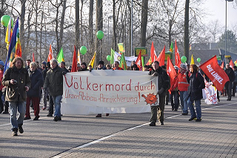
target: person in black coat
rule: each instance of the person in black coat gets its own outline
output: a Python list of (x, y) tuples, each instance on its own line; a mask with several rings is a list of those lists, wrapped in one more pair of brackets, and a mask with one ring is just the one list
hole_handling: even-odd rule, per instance
[(34, 113), (35, 117), (34, 120), (38, 120), (40, 116), (39, 115), (40, 108), (39, 107), (41, 91), (41, 87), (43, 86), (43, 78), (42, 74), (38, 68), (37, 70), (37, 66), (36, 62), (31, 62), (30, 65), (30, 69), (29, 74), (31, 81), (31, 85), (29, 91), (27, 93), (26, 108), (26, 112), (24, 120), (31, 119), (30, 114), (30, 102), (31, 100), (34, 108)]
[[(195, 119), (196, 119), (196, 122), (200, 122), (201, 120), (201, 115), (202, 117), (201, 110), (201, 99), (203, 98), (202, 93), (202, 89), (205, 88), (204, 78), (202, 76), (198, 71), (198, 67), (194, 64), (192, 65), (190, 65), (190, 69), (191, 75), (189, 78), (187, 74), (187, 79), (189, 83), (188, 94), (189, 95), (188, 102), (187, 101), (190, 110), (191, 116), (192, 117), (188, 120), (191, 121)], [(195, 101), (196, 111), (197, 112), (195, 112), (193, 104), (194, 100)]]
[(158, 112), (158, 118), (162, 126), (163, 124), (164, 126), (164, 112), (165, 100), (166, 92), (168, 88), (170, 83), (169, 78), (166, 72), (163, 68), (159, 66), (159, 62), (158, 61), (154, 61), (152, 65), (153, 70), (149, 72), (149, 75), (156, 76), (158, 76), (158, 90), (157, 94), (159, 95), (159, 105), (151, 106), (151, 115), (150, 122), (152, 122), (148, 125), (152, 126), (156, 126), (157, 116), (157, 110)]
[(225, 86), (227, 93), (227, 97), (228, 95), (227, 101), (231, 101), (231, 95), (232, 83), (235, 79), (235, 75), (233, 70), (232, 69), (229, 65), (230, 64), (226, 64), (226, 70), (225, 71), (228, 76), (230, 81), (226, 82)]

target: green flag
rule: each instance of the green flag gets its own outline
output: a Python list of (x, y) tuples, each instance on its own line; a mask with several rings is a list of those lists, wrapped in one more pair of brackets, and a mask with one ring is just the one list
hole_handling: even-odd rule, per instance
[(57, 57), (58, 64), (59, 63), (66, 61), (64, 59), (63, 48), (61, 48), (59, 53)]
[(124, 69), (122, 70), (127, 70), (127, 67), (125, 57), (123, 52), (121, 55), (120, 63), (120, 67)]

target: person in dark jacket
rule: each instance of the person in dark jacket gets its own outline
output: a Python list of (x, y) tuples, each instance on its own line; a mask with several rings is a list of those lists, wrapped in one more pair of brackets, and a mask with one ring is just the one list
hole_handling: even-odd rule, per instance
[(231, 101), (231, 95), (232, 83), (235, 79), (235, 75), (233, 70), (232, 69), (229, 65), (230, 64), (226, 64), (226, 70), (225, 71), (228, 76), (230, 81), (226, 82), (225, 86), (227, 93), (227, 97), (228, 95), (227, 101)]
[(31, 85), (29, 91), (27, 93), (26, 110), (26, 112), (24, 120), (31, 119), (30, 114), (30, 102), (32, 101), (33, 106), (34, 108), (34, 112), (35, 118), (32, 120), (38, 120), (40, 116), (39, 115), (40, 110), (39, 105), (40, 102), (41, 88), (43, 85), (43, 78), (42, 74), (38, 68), (37, 67), (37, 63), (35, 62), (31, 62), (30, 65), (30, 69), (29, 74), (31, 81)]
[[(202, 89), (205, 88), (204, 78), (202, 76), (198, 71), (198, 67), (194, 64), (192, 65), (190, 65), (190, 69), (191, 75), (189, 78), (187, 74), (187, 79), (189, 83), (188, 93), (189, 97), (187, 103), (189, 107), (191, 115), (191, 118), (188, 120), (191, 121), (195, 119), (196, 119), (196, 122), (200, 122), (201, 120), (201, 115), (202, 117), (201, 110), (201, 99), (203, 98), (202, 93)], [(193, 104), (193, 102), (195, 102), (196, 110), (196, 112), (195, 112)]]
[[(47, 97), (49, 97), (48, 93), (48, 89), (43, 89), (43, 95), (44, 93), (43, 97), (43, 101), (44, 105), (43, 104), (43, 109), (44, 111), (47, 107)], [(46, 66), (46, 62), (44, 62), (46, 61), (42, 62), (41, 66), (42, 64), (42, 72), (43, 80), (45, 80), (46, 74), (49, 68)]]
[(158, 76), (158, 90), (157, 94), (159, 95), (159, 105), (151, 106), (151, 115), (150, 122), (152, 122), (148, 125), (152, 126), (156, 126), (157, 116), (157, 110), (158, 112), (158, 118), (162, 126), (163, 124), (164, 126), (164, 114), (165, 98), (166, 92), (170, 83), (169, 82), (169, 78), (165, 70), (164, 70), (159, 66), (159, 62), (157, 61), (156, 61), (152, 63), (153, 70), (149, 72), (149, 75), (156, 76)]
[(64, 72), (65, 74), (70, 71), (66, 68), (65, 63), (66, 62), (62, 62), (60, 63), (60, 67)]
[[(26, 97), (26, 93), (29, 89), (30, 85), (30, 78), (28, 74), (27, 69), (23, 68), (23, 59), (19, 57), (18, 57), (14, 59), (10, 68), (6, 70), (2, 82), (3, 86), (6, 86), (6, 90), (5, 101), (8, 101), (10, 109), (10, 121), (12, 128), (12, 135), (17, 137), (18, 133), (18, 128), (20, 133), (23, 133), (24, 131), (22, 127), (25, 113), (26, 109), (25, 105)], [(19, 113), (19, 117), (17, 119), (17, 109)]]
[(50, 61), (51, 69), (47, 72), (44, 84), (44, 89), (48, 87), (50, 95), (52, 96), (55, 107), (54, 117), (54, 121), (61, 121), (61, 102), (63, 91), (63, 71), (58, 65), (58, 63), (56, 59), (53, 59)]
[(234, 65), (234, 70), (235, 78), (233, 84), (233, 94), (231, 95), (235, 96), (237, 83), (237, 67), (235, 66)]

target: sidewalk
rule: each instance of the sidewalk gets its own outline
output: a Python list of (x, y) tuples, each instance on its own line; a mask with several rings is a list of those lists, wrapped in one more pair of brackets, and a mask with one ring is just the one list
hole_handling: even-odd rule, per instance
[[(165, 125), (161, 126), (158, 122), (156, 127), (151, 127), (147, 124), (151, 113), (133, 114), (112, 114), (108, 117), (104, 116), (101, 118), (95, 118), (95, 115), (79, 115), (63, 116), (62, 121), (54, 122), (52, 117), (46, 117), (47, 111), (41, 111), (39, 121), (30, 120), (24, 121), (24, 128), (25, 132), (16, 137), (11, 136), (9, 120), (9, 115), (0, 114), (0, 157), (62, 157), (70, 158), (71, 157), (97, 157), (110, 157), (114, 158), (131, 157), (175, 157), (186, 158), (195, 157), (201, 158), (210, 157), (226, 157), (237, 158), (237, 97), (232, 99), (232, 101), (225, 101), (227, 97), (222, 97), (219, 105), (207, 105), (202, 102), (202, 122), (188, 121), (190, 115), (186, 116), (180, 115), (180, 111), (177, 112), (171, 111), (171, 106), (167, 105), (165, 111)], [(30, 117), (34, 118), (32, 112)]]
[(92, 158), (103, 157), (111, 157), (115, 158), (130, 157), (176, 157), (185, 158), (196, 157), (203, 158), (207, 157), (214, 158), (224, 157), (237, 158), (237, 104), (232, 102), (226, 102), (225, 105), (214, 106), (210, 104), (208, 108), (203, 109), (203, 118), (202, 122), (195, 122), (193, 121), (189, 122), (187, 116), (177, 115), (168, 117), (165, 122), (165, 126), (150, 127), (146, 124), (134, 129), (122, 131), (112, 136), (105, 140), (90, 145), (86, 147), (80, 146), (58, 156), (56, 157), (88, 157)]

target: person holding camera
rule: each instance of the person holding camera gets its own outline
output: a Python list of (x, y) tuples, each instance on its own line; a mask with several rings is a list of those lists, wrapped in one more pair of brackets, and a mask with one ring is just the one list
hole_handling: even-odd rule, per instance
[[(27, 69), (23, 68), (23, 59), (19, 57), (16, 58), (15, 57), (10, 68), (6, 70), (5, 74), (4, 74), (2, 82), (3, 86), (6, 86), (6, 91), (5, 100), (9, 102), (10, 112), (10, 121), (12, 128), (12, 135), (17, 137), (18, 133), (18, 129), (20, 133), (23, 133), (24, 131), (22, 127), (25, 113), (26, 111), (26, 100), (27, 94), (25, 93), (29, 90), (30, 84), (30, 77), (29, 77)], [(19, 112), (19, 116), (17, 119), (17, 110)]]

